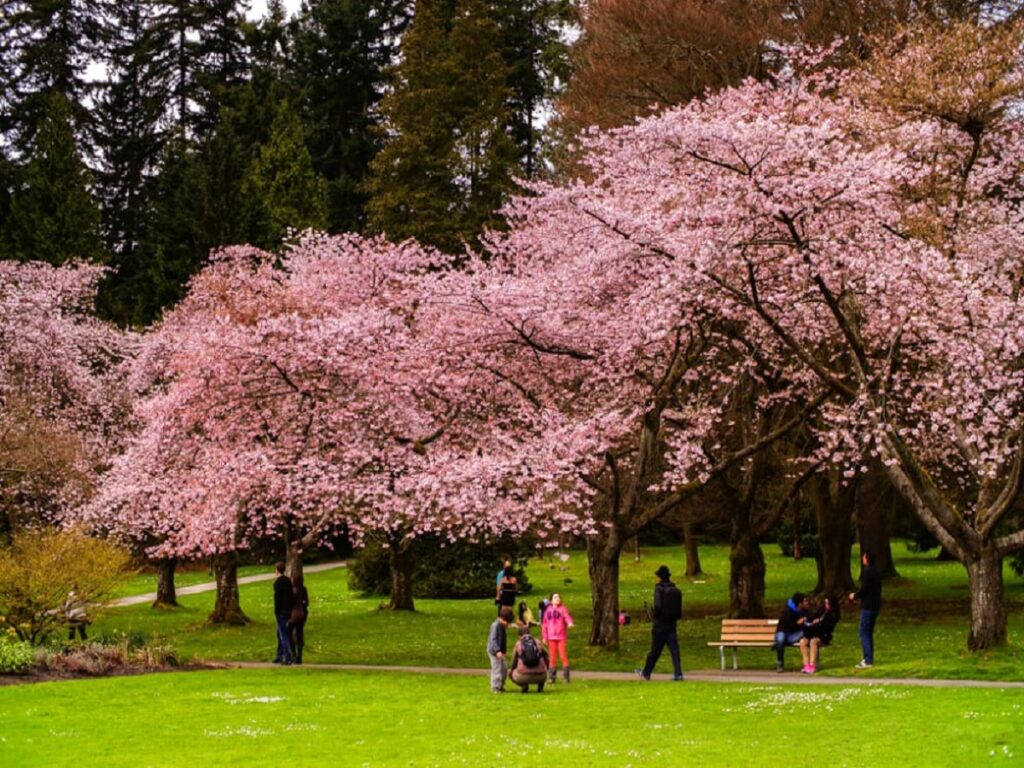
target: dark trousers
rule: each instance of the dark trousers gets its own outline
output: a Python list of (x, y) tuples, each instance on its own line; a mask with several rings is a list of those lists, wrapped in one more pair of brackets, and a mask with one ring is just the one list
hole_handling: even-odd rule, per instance
[(80, 635), (81, 640), (87, 640), (86, 627), (85, 621), (80, 623), (75, 623), (69, 624), (69, 640), (74, 640), (75, 638), (76, 630)]
[(650, 677), (664, 647), (668, 646), (673, 661), (674, 676), (681, 677), (682, 673), (676, 623), (666, 626), (652, 626), (652, 646), (647, 658), (642, 673), (645, 678)]
[(278, 614), (276, 617), (277, 637), (278, 643), (275, 661), (282, 662), (291, 662), (293, 658), (290, 636), (288, 625), (289, 614)]
[(868, 663), (873, 664), (874, 647), (873, 634), (878, 614), (878, 610), (874, 611), (862, 609), (860, 619), (859, 634), (862, 647), (863, 659)]
[(302, 663), (302, 654), (304, 643), (304, 631), (305, 619), (299, 622), (293, 622), (289, 624), (291, 647), (293, 659), (296, 663)]

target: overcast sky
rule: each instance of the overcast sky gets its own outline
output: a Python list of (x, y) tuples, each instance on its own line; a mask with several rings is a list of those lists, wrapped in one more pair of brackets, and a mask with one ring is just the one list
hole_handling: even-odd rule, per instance
[[(262, 17), (266, 14), (267, 4), (267, 0), (249, 0), (249, 4), (250, 8), (247, 14), (250, 18), (257, 19)], [(301, 0), (284, 0), (283, 4), (288, 15), (291, 16), (298, 10), (301, 4)]]

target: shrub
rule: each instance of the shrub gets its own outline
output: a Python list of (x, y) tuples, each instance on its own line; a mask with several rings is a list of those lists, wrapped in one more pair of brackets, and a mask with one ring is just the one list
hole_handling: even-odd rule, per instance
[[(418, 598), (485, 598), (494, 596), (496, 575), (505, 557), (512, 560), (521, 593), (529, 593), (531, 586), (524, 570), (529, 557), (534, 552), (534, 542), (529, 539), (512, 540), (506, 539), (487, 544), (464, 542), (448, 543), (437, 537), (427, 536), (414, 542), (410, 551), (414, 564), (413, 577), (413, 595)], [(364, 595), (386, 595), (390, 593), (391, 582), (388, 550), (378, 543), (372, 542), (358, 552), (354, 560), (349, 562), (348, 577), (350, 588)]]
[(0, 637), (0, 674), (22, 674), (28, 671), (35, 661), (36, 655), (35, 649), (28, 643)]
[(99, 607), (97, 603), (113, 589), (126, 575), (130, 559), (128, 551), (111, 542), (90, 537), (77, 530), (51, 530), (24, 531), (15, 536), (11, 545), (0, 550), (0, 629), (12, 629), (19, 639), (39, 645), (54, 631), (65, 631), (70, 618), (78, 618), (87, 623), (90, 617)]

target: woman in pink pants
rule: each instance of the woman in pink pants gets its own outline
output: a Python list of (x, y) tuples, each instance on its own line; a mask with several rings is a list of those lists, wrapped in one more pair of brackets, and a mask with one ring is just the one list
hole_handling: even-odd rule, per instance
[(562, 602), (559, 593), (554, 593), (551, 597), (551, 603), (544, 613), (542, 621), (542, 638), (548, 648), (550, 663), (549, 676), (550, 682), (554, 683), (556, 678), (556, 665), (559, 658), (561, 661), (565, 683), (570, 682), (570, 668), (566, 650), (567, 630), (574, 625), (572, 617)]

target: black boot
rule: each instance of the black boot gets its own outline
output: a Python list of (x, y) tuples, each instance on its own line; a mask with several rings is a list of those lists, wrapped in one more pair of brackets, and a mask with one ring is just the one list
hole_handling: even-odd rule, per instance
[(570, 683), (570, 668), (567, 666), (563, 668), (563, 674), (565, 683)]
[(553, 666), (549, 671), (549, 682), (553, 684), (556, 683), (557, 671)]

